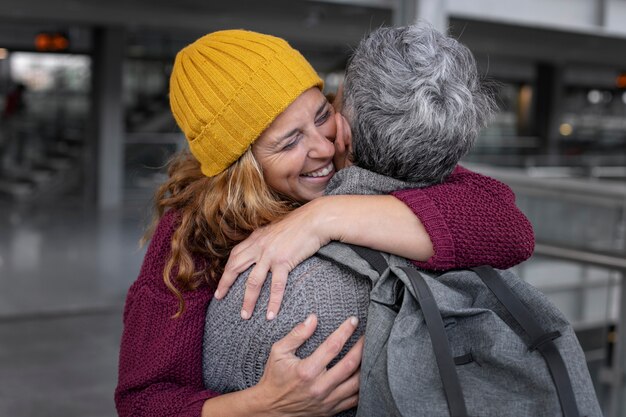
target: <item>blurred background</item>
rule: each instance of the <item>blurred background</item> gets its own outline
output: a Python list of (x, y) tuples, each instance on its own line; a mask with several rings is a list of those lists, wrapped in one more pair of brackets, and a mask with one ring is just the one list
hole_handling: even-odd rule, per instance
[(178, 50), (204, 33), (227, 28), (246, 28), (284, 37), (307, 57), (325, 79), (327, 92), (333, 92), (341, 81), (351, 48), (372, 28), (428, 20), (472, 49), (483, 72), (500, 82), (499, 99), (501, 111), (464, 161), (466, 166), (502, 180), (515, 190), (519, 206), (533, 222), (537, 239), (536, 255), (517, 268), (522, 277), (542, 289), (573, 322), (585, 353), (606, 416), (625, 416), (624, 371), (626, 332), (619, 331), (626, 320), (626, 292), (620, 291), (626, 274), (626, 0), (329, 0), (325, 1), (279, 0), (256, 1), (140, 0), (3, 0), (0, 4), (0, 288), (0, 416), (114, 416), (113, 393), (117, 376), (117, 358), (125, 293), (137, 275), (144, 252), (137, 244), (150, 217), (150, 196), (164, 177), (164, 166), (171, 155), (186, 146), (169, 111), (167, 89), (173, 58)]

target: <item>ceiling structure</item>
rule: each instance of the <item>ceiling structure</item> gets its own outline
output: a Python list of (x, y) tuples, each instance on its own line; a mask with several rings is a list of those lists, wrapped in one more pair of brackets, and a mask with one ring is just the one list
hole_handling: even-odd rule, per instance
[(33, 49), (34, 34), (44, 30), (62, 30), (69, 33), (73, 52), (90, 52), (91, 28), (95, 26), (125, 27), (128, 41), (128, 55), (146, 58), (170, 59), (177, 50), (200, 35), (216, 30), (239, 27), (274, 34), (285, 38), (304, 53), (321, 72), (342, 69), (351, 49), (366, 33), (379, 26), (392, 24), (403, 4), (445, 4), (450, 33), (469, 46), (482, 64), (515, 72), (516, 67), (523, 72), (524, 63), (549, 62), (566, 65), (594, 65), (602, 67), (626, 68), (626, 54), (615, 53), (626, 49), (626, 23), (618, 23), (620, 14), (626, 20), (626, 2), (614, 0), (532, 0), (520, 1), (460, 0), (391, 0), (222, 0), (218, 1), (196, 0), (111, 0), (104, 2), (93, 0), (3, 0), (0, 6), (0, 47), (25, 50)]

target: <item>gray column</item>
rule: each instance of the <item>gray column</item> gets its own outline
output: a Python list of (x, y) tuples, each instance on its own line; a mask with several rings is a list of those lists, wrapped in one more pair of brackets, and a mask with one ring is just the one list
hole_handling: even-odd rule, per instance
[(606, 18), (608, 7), (607, 0), (595, 0), (595, 24), (603, 29), (606, 25)]
[(537, 67), (535, 87), (534, 92), (535, 104), (534, 108), (537, 135), (540, 139), (542, 146), (542, 152), (548, 155), (555, 156), (559, 154), (559, 143), (560, 139), (559, 128), (559, 124), (561, 120), (563, 101), (564, 86), (563, 77), (563, 67), (557, 64), (551, 63), (541, 63)]
[(10, 52), (7, 58), (0, 60), (0, 93), (5, 94), (8, 90), (10, 83), (10, 77), (11, 79), (10, 70), (10, 62), (11, 56)]
[(95, 201), (98, 208), (103, 209), (115, 208), (121, 206), (123, 195), (124, 163), (124, 148), (125, 130), (123, 120), (122, 79), (122, 69), (126, 46), (125, 39), (125, 29), (117, 27), (94, 28), (94, 37), (92, 59), (92, 128), (89, 140), (85, 182), (87, 198), (91, 201)]
[(394, 26), (402, 26), (414, 23), (418, 20), (424, 20), (429, 22), (438, 30), (445, 34), (448, 34), (449, 18), (447, 11), (447, 0), (397, 0), (394, 12), (394, 18), (393, 22)]

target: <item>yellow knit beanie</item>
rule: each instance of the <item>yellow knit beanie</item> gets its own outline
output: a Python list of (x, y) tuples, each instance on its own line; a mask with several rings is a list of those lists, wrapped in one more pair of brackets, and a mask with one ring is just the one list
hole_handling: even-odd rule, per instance
[(305, 58), (284, 40), (273, 36), (242, 30), (226, 30), (212, 33), (204, 36), (182, 49), (176, 56), (170, 80), (170, 106), (176, 121), (189, 142), (191, 152), (200, 163), (203, 174), (210, 177), (222, 172), (238, 159), (270, 124), (281, 113), (302, 93), (312, 87), (322, 88), (323, 82)]

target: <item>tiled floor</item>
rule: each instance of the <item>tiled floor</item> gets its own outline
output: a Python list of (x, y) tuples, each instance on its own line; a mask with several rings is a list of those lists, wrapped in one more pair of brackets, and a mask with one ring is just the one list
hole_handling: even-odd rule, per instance
[(0, 416), (31, 417), (111, 417), (116, 415), (113, 396), (117, 375), (116, 365), (121, 329), (120, 313), (117, 308), (107, 313), (83, 314), (7, 320), (0, 322), (0, 412)]
[(80, 208), (80, 204), (70, 202), (39, 205), (35, 207), (17, 207), (0, 201), (0, 416), (25, 417), (111, 417), (116, 415), (113, 398), (117, 375), (117, 358), (122, 327), (121, 314), (126, 291), (138, 272), (144, 251), (137, 246), (147, 212), (145, 204), (130, 204), (122, 210), (98, 214), (93, 210)]

